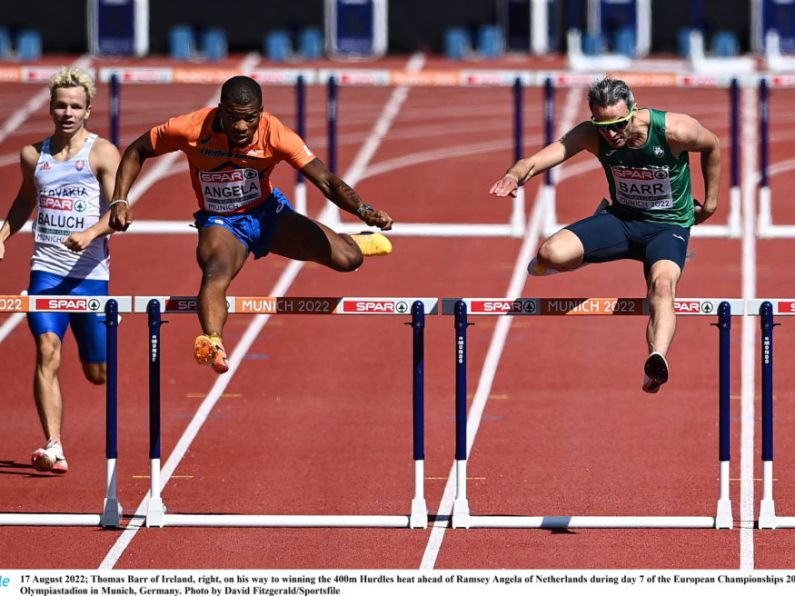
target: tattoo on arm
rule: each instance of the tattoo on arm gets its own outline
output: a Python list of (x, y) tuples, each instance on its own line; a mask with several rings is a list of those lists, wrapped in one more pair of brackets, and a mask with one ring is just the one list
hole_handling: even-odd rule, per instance
[(362, 202), (356, 191), (343, 180), (338, 178), (330, 184), (330, 193), (334, 199), (341, 201), (345, 204), (354, 207)]

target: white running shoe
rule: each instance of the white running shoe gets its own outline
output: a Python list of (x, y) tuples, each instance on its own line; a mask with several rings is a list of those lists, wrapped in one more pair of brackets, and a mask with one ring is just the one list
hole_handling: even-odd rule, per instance
[(64, 455), (62, 446), (59, 441), (49, 440), (43, 448), (38, 449), (32, 454), (31, 461), (32, 465), (36, 470), (44, 472), (49, 471), (58, 474), (65, 474), (68, 470), (68, 464)]

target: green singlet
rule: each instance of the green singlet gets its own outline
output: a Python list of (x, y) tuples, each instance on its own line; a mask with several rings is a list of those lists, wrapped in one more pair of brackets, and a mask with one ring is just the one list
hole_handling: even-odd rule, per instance
[(606, 174), (613, 204), (612, 212), (627, 219), (666, 223), (687, 227), (694, 225), (694, 210), (688, 152), (684, 151), (676, 159), (671, 152), (666, 139), (665, 112), (649, 108), (650, 120), (647, 141), (642, 147), (612, 147), (599, 134), (599, 159)]

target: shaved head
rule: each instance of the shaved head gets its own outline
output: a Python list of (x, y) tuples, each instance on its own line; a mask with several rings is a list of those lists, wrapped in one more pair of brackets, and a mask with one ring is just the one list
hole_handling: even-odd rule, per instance
[(220, 99), (223, 103), (239, 105), (262, 105), (262, 93), (259, 84), (253, 79), (243, 75), (230, 78), (223, 84)]

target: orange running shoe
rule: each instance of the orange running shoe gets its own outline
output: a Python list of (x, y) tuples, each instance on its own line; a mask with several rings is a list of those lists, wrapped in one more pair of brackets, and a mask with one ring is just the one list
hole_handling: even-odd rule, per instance
[(210, 365), (215, 372), (219, 374), (226, 373), (229, 369), (229, 364), (225, 349), (219, 336), (215, 335), (200, 335), (195, 339), (194, 346), (194, 354), (197, 364), (204, 365)]

